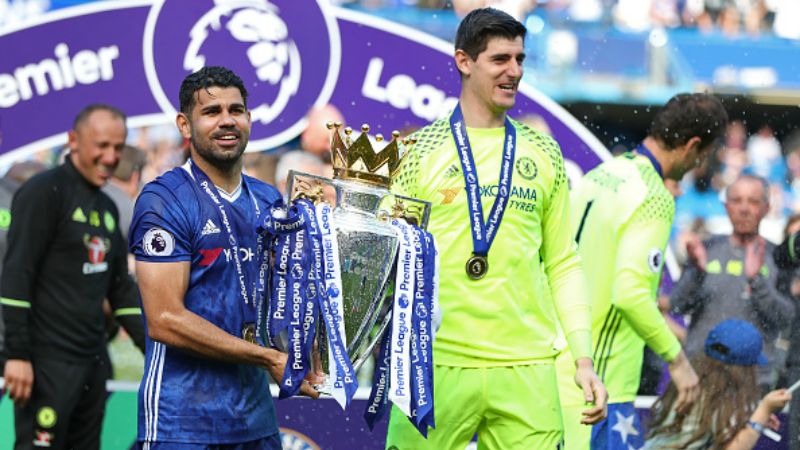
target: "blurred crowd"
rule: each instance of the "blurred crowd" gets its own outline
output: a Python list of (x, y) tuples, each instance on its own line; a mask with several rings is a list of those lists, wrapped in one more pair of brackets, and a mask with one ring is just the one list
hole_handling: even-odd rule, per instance
[(680, 257), (687, 232), (706, 237), (710, 235), (730, 232), (731, 225), (723, 205), (723, 195), (727, 187), (742, 174), (756, 175), (766, 179), (769, 185), (769, 212), (762, 222), (761, 235), (774, 242), (780, 242), (783, 238), (783, 229), (788, 217), (800, 212), (800, 132), (794, 132), (780, 141), (769, 124), (763, 124), (749, 133), (743, 122), (736, 120), (729, 124), (724, 141), (707, 162), (685, 178), (680, 187), (681, 195), (677, 198), (673, 238), (676, 250)]
[[(774, 35), (782, 38), (800, 39), (800, 29), (794, 25), (800, 16), (800, 2), (793, 0), (330, 0), (331, 3), (342, 5), (355, 4), (367, 8), (400, 7), (416, 7), (421, 9), (452, 10), (460, 17), (474, 9), (486, 6), (492, 6), (505, 11), (521, 20), (533, 13), (554, 24), (580, 24), (593, 23), (612, 26), (624, 31), (639, 32), (657, 28), (682, 28), (697, 29), (705, 33), (719, 33), (730, 38), (746, 36)], [(47, 11), (97, 0), (0, 0), (0, 27), (13, 26)]]
[(571, 20), (579, 22), (598, 22), (612, 24), (623, 31), (643, 31), (654, 28), (696, 28), (704, 32), (718, 32), (732, 38), (745, 34), (752, 36), (773, 32), (778, 36), (790, 38), (798, 38), (796, 30), (788, 23), (800, 13), (798, 2), (783, 0), (551, 0), (538, 3), (548, 17), (557, 20)]
[(415, 6), (425, 9), (453, 9), (458, 16), (463, 16), (473, 9), (489, 6), (504, 10), (520, 20), (532, 14), (542, 17), (549, 23), (565, 25), (592, 23), (613, 26), (624, 31), (639, 32), (657, 28), (685, 28), (698, 29), (704, 33), (717, 32), (731, 38), (769, 34), (792, 39), (800, 39), (800, 31), (794, 25), (796, 18), (800, 17), (800, 2), (792, 0), (333, 0), (340, 4), (355, 3), (370, 8), (405, 6)]

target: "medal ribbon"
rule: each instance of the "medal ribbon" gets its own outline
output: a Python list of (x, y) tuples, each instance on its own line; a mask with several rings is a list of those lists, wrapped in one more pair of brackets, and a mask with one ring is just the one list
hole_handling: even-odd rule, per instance
[(515, 156), (516, 131), (507, 116), (505, 120), (505, 132), (503, 156), (498, 185), (498, 193), (490, 211), (488, 220), (485, 224), (477, 172), (461, 109), (459, 103), (450, 117), (450, 128), (455, 139), (466, 187), (474, 254), (483, 256), (487, 256), (493, 240), (500, 225), (510, 197), (513, 167)]
[(662, 167), (660, 163), (655, 157), (643, 144), (639, 144), (635, 150), (635, 152), (648, 158), (651, 163), (658, 174), (662, 179), (664, 178), (663, 171)]
[[(259, 282), (255, 279), (257, 274), (252, 274), (248, 278), (240, 257), (238, 240), (231, 224), (225, 202), (220, 201), (216, 186), (212, 183), (208, 177), (194, 162), (190, 160), (190, 167), (196, 184), (205, 194), (217, 211), (218, 219), (222, 224), (228, 239), (228, 249), (234, 262), (239, 288), (240, 295), (243, 301), (241, 306), (242, 320), (246, 323), (254, 323), (256, 311), (263, 300), (263, 295), (258, 295), (264, 291), (258, 287)], [(265, 271), (269, 261), (261, 256), (265, 252), (263, 248), (263, 237), (259, 234), (257, 238), (256, 249), (258, 272)], [(244, 176), (241, 177), (242, 189), (247, 192), (253, 204), (256, 218), (260, 216), (260, 209), (258, 203), (248, 186)], [(253, 279), (252, 283), (253, 287), (252, 300), (251, 304), (247, 290), (247, 278)], [(249, 304), (251, 308), (244, 307)]]
[[(432, 278), (432, 283), (430, 283), (432, 290), (431, 294), (432, 308), (431, 316), (433, 329), (432, 336), (432, 342), (435, 342), (436, 337), (436, 333), (441, 325), (442, 317), (441, 310), (439, 304), (439, 279), (440, 261), (438, 249), (436, 243), (431, 234), (426, 232), (425, 237), (426, 241), (431, 252), (428, 256), (432, 259), (432, 266), (433, 272), (431, 276)], [(429, 262), (430, 261), (426, 261), (426, 267)], [(430, 379), (433, 379), (432, 374)]]

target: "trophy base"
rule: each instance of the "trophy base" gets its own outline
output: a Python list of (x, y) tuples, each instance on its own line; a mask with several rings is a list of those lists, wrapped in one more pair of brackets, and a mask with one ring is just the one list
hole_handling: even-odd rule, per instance
[[(365, 387), (369, 388), (372, 382), (375, 368), (375, 358), (364, 358), (355, 365), (355, 375), (360, 390)], [(324, 379), (323, 383), (313, 385), (314, 389), (322, 396), (332, 397), (332, 392), (331, 377), (328, 373), (324, 374)]]

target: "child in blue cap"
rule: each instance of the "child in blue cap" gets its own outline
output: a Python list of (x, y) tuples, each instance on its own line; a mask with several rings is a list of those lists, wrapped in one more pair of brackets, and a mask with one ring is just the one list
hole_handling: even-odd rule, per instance
[(696, 355), (691, 361), (700, 379), (701, 394), (696, 403), (686, 411), (677, 412), (672, 408), (678, 394), (672, 382), (662, 397), (657, 400), (652, 409), (652, 422), (644, 449), (710, 449), (745, 450), (752, 449), (762, 433), (771, 428), (777, 428), (778, 421), (774, 414), (782, 409), (791, 399), (791, 393), (783, 388), (768, 393), (760, 401), (756, 379), (756, 366), (768, 363), (762, 352), (762, 335), (751, 323), (741, 320), (725, 320), (710, 331), (705, 343), (704, 353)]

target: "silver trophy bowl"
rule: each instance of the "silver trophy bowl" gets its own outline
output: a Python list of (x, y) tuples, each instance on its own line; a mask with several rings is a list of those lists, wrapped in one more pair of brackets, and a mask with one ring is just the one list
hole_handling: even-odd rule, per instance
[[(430, 203), (391, 194), (389, 190), (383, 187), (353, 180), (330, 179), (291, 170), (288, 177), (288, 190), (291, 198), (302, 195), (315, 201), (326, 201), (332, 206), (340, 259), (345, 336), (347, 353), (356, 372), (372, 354), (372, 350), (387, 328), (391, 320), (390, 307), (391, 297), (386, 295), (389, 287), (393, 282), (394, 267), (398, 246), (398, 235), (389, 222), (397, 210), (398, 203), (408, 205), (408, 211), (415, 211), (412, 218), (421, 226), (425, 227), (430, 210)], [(317, 343), (312, 360), (320, 361), (322, 370), (326, 375), (326, 382), (317, 388), (323, 393), (330, 393), (330, 378), (328, 374), (328, 345), (324, 320), (318, 320)], [(279, 350), (286, 351), (288, 346), (287, 336), (272, 336), (273, 342)]]

